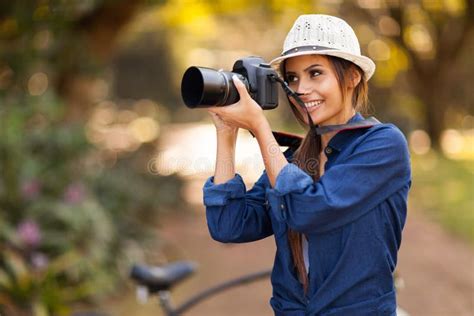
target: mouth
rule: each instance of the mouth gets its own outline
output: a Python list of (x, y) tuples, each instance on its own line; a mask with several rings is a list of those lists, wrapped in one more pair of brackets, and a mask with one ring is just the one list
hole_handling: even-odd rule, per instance
[(304, 103), (306, 108), (309, 109), (316, 108), (320, 106), (323, 102), (322, 100), (315, 100), (317, 101), (306, 102)]

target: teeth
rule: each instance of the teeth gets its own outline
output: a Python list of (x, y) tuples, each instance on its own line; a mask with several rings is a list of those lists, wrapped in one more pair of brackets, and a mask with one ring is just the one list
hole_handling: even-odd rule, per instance
[(321, 104), (323, 102), (321, 101), (314, 101), (306, 103), (305, 102), (305, 106), (308, 108), (310, 108)]

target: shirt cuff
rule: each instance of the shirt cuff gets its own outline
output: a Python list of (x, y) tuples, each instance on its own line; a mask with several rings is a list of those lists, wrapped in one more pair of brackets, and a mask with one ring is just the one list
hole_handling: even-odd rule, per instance
[(276, 179), (274, 188), (269, 190), (274, 192), (275, 194), (281, 196), (287, 195), (289, 193), (294, 192), (298, 192), (303, 191), (306, 187), (310, 185), (314, 182), (312, 178), (305, 172), (294, 164), (293, 163), (289, 163), (281, 170)]
[(242, 178), (239, 174), (235, 174), (234, 178), (231, 179), (224, 183), (218, 184), (214, 184), (214, 177), (208, 178), (204, 185), (203, 190), (203, 195), (204, 205), (209, 206), (223, 206), (227, 204), (229, 199), (235, 199), (245, 197), (246, 189), (245, 185)]
[(271, 207), (271, 209), (277, 221), (282, 222), (287, 220), (288, 205), (284, 196), (292, 192), (300, 192), (313, 183), (313, 179), (301, 169), (294, 164), (289, 163), (281, 170), (276, 179), (275, 186), (273, 189), (269, 188), (266, 192), (268, 201)]

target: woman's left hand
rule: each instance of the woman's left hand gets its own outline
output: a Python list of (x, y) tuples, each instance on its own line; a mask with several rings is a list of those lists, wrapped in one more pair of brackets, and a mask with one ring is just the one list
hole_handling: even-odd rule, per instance
[(266, 117), (264, 116), (262, 108), (251, 98), (244, 84), (234, 75), (232, 78), (240, 96), (240, 100), (233, 104), (226, 106), (208, 108), (208, 111), (217, 114), (222, 120), (231, 125), (246, 129), (255, 134), (255, 130), (262, 126), (262, 122), (266, 121)]

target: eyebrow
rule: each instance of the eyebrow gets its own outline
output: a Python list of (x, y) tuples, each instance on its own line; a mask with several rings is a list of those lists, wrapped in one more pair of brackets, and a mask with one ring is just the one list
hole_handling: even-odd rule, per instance
[(314, 67), (321, 66), (319, 67), (323, 66), (319, 64), (315, 64), (311, 65), (308, 67), (304, 69), (304, 73), (305, 72), (309, 70)]
[[(314, 67), (322, 67), (322, 65), (320, 64), (314, 64), (312, 65), (311, 65), (304, 69), (303, 72), (306, 72)], [(291, 71), (287, 71), (286, 74), (295, 74), (296, 72)]]

